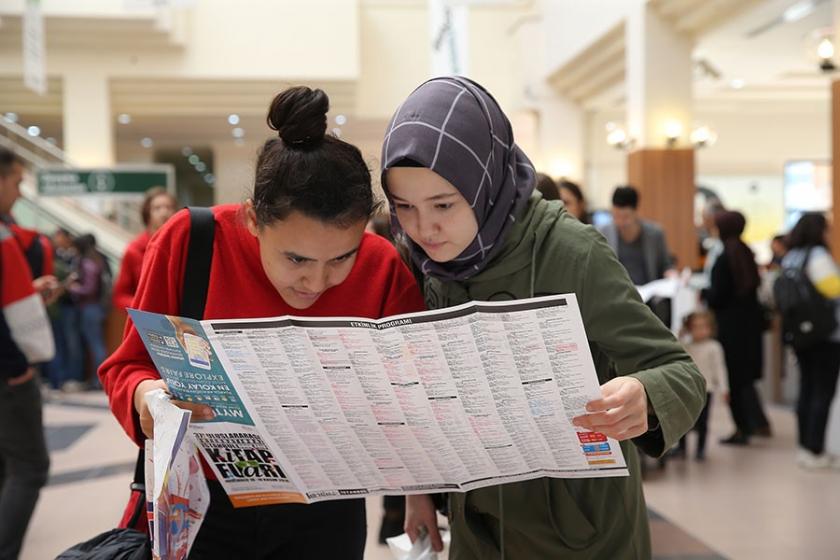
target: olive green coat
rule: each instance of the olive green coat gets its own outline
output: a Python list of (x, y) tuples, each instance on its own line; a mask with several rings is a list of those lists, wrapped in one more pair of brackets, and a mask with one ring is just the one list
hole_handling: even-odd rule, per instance
[(636, 377), (643, 383), (659, 427), (636, 439), (620, 443), (629, 467), (630, 477), (582, 479), (544, 478), (450, 495), (450, 521), (453, 534), (451, 560), (501, 558), (500, 548), (503, 541), (506, 559), (645, 559), (651, 556), (649, 529), (636, 447), (653, 456), (660, 456), (691, 428), (705, 401), (705, 381), (678, 341), (641, 300), (630, 279), (602, 236), (592, 227), (583, 225), (565, 211), (559, 202), (546, 202), (536, 192), (507, 236), (503, 249), (479, 275), (462, 282), (445, 282), (429, 278), (425, 285), (426, 302), (432, 310), (471, 301), (492, 301), (518, 299), (550, 294), (576, 293), (598, 377), (601, 384), (621, 374)]

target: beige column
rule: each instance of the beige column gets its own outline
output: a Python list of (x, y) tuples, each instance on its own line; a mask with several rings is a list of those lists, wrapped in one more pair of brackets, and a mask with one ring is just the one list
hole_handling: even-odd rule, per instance
[(540, 149), (539, 158), (543, 168), (539, 169), (556, 179), (563, 178), (580, 183), (584, 177), (584, 114), (582, 108), (573, 102), (556, 94), (549, 94), (540, 102), (539, 141)]
[(643, 217), (657, 222), (664, 228), (670, 249), (677, 258), (677, 266), (699, 266), (699, 249), (693, 221), (694, 184), (694, 155), (688, 139), (692, 124), (692, 82), (691, 39), (675, 30), (646, 4), (641, 4), (629, 15), (626, 28), (627, 108), (628, 133), (636, 142), (635, 149), (628, 157), (628, 180), (641, 192), (640, 212)]
[(256, 160), (260, 144), (253, 142), (238, 144), (232, 141), (212, 143), (213, 157), (213, 172), (215, 176), (214, 191), (214, 203), (218, 204), (242, 202), (252, 194)]
[(64, 150), (70, 160), (76, 165), (86, 167), (109, 166), (114, 163), (114, 138), (108, 77), (102, 70), (81, 65), (63, 75), (63, 136)]

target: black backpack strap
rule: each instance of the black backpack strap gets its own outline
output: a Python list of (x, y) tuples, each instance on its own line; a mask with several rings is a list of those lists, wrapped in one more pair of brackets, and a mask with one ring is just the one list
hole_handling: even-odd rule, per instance
[(210, 208), (202, 207), (189, 207), (190, 219), (190, 235), (183, 280), (180, 312), (181, 316), (198, 320), (203, 318), (209, 284), (210, 270), (212, 261), (215, 226), (214, 216)]
[[(190, 219), (190, 233), (182, 287), (182, 298), (180, 310), (181, 316), (198, 320), (203, 318), (204, 311), (209, 284), (209, 275), (213, 253), (213, 244), (215, 229), (215, 218), (210, 208), (202, 207), (189, 207)], [(131, 486), (132, 490), (145, 490), (144, 466), (145, 462), (144, 449), (140, 448), (138, 455), (133, 482)], [(145, 511), (145, 503), (142, 510)]]

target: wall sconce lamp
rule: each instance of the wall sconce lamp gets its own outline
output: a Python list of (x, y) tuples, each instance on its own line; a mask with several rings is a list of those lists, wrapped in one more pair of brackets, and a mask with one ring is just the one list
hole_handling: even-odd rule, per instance
[(691, 144), (697, 149), (711, 146), (717, 141), (717, 133), (707, 126), (703, 125), (704, 126), (699, 126), (693, 129), (690, 135)]
[(831, 72), (835, 70), (836, 66), (833, 59), (834, 58), (835, 50), (834, 44), (831, 38), (826, 36), (819, 41), (816, 52), (820, 62), (819, 66), (822, 72)]
[(673, 148), (676, 144), (683, 133), (683, 125), (679, 121), (673, 120), (665, 122), (664, 129), (667, 148)]
[(629, 137), (624, 129), (614, 123), (611, 122), (606, 125), (607, 134), (606, 139), (608, 145), (618, 150), (630, 150), (635, 143), (635, 139)]

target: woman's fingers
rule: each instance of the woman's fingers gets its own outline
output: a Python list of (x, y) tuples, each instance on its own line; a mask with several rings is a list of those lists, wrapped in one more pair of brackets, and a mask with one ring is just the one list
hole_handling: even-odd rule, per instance
[(406, 519), (404, 528), (413, 544), (417, 539), (422, 537), (424, 531), (429, 535), (433, 550), (439, 552), (443, 550), (443, 544), (437, 522), (437, 516), (433, 501), (429, 495), (414, 495), (406, 497)]
[(602, 398), (591, 401), (586, 408), (589, 413), (572, 419), (575, 426), (588, 430), (600, 432), (614, 439), (621, 440), (636, 437), (647, 431), (647, 397), (643, 386), (638, 379), (630, 377), (617, 377), (604, 384), (601, 388)]
[(211, 407), (205, 404), (173, 400), (170, 402), (177, 407), (193, 412), (192, 413), (191, 421), (205, 421), (212, 420), (214, 416), (214, 413)]

